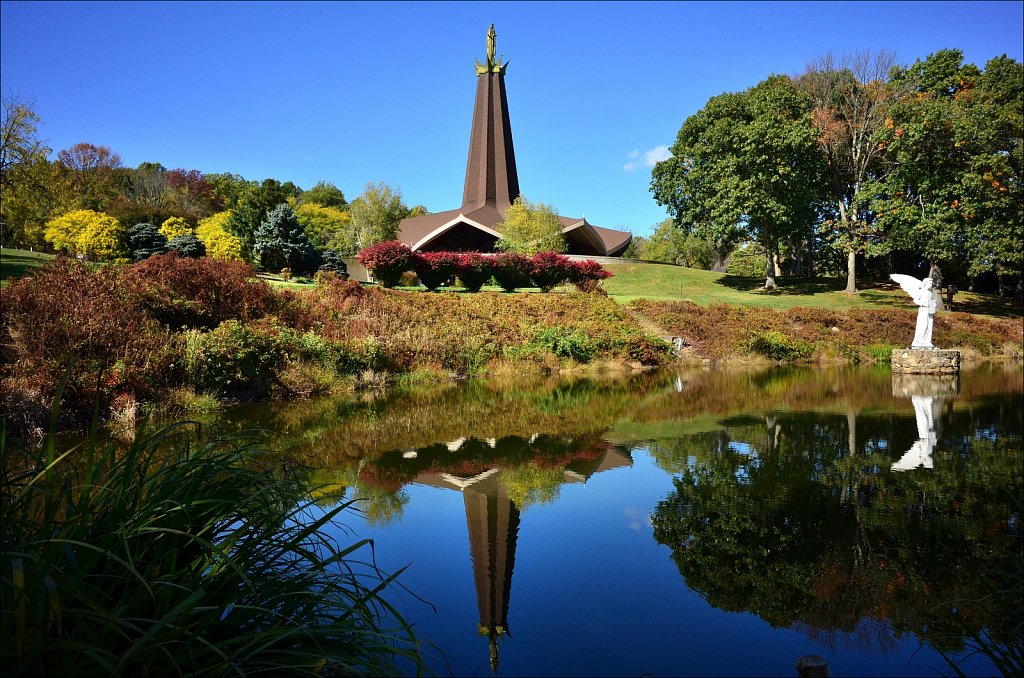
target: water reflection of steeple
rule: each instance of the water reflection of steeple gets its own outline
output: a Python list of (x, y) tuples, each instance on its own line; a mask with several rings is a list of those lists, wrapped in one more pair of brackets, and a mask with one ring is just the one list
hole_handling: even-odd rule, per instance
[[(499, 638), (511, 637), (508, 620), (510, 597), (520, 519), (520, 510), (510, 496), (507, 484), (502, 482), (503, 471), (499, 454), (493, 467), (470, 476), (433, 471), (423, 471), (413, 481), (419, 484), (462, 491), (464, 499), (479, 616), (477, 632), (488, 639), (489, 662), (492, 672), (497, 673), (499, 665)], [(585, 483), (596, 473), (633, 464), (627, 451), (602, 442), (604, 449), (592, 457), (574, 460), (562, 467), (562, 484)], [(502, 443), (511, 445), (511, 440), (498, 441), (497, 449), (502, 449)], [(534, 436), (533, 441), (544, 442), (544, 436)]]

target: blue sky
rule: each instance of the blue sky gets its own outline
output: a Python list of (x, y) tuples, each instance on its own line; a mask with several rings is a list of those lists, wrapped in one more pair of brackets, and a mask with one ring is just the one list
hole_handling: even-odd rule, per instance
[(747, 89), (773, 73), (795, 74), (823, 53), (886, 48), (904, 65), (942, 48), (959, 48), (978, 66), (1001, 53), (1022, 61), (1024, 2), (538, 3), (459, 2), (455, 3), (76, 3), (4, 1), (0, 7), (0, 79), (3, 91), (33, 100), (43, 123), (41, 134), (55, 151), (82, 141), (112, 147), (130, 167), (146, 161), (208, 172), (233, 172), (258, 181), (270, 177), (308, 188), (321, 179), (334, 182), (352, 200), (369, 180), (400, 186), (407, 205), (422, 203), (433, 211), (456, 208), (461, 200), (475, 83), (473, 58), (484, 58), (487, 25), (496, 24), (498, 53), (509, 62), (506, 80), (521, 190), (530, 200), (550, 203), (564, 216), (586, 216), (591, 223), (647, 235), (666, 214), (649, 196), (650, 164), (672, 143), (682, 123), (717, 93)]

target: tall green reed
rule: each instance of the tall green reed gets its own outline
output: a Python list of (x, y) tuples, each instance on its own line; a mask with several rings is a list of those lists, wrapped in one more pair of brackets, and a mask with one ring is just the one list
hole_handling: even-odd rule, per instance
[(0, 633), (5, 675), (317, 675), (394, 674), (398, 659), (422, 672), (421, 649), (410, 627), (383, 596), (400, 572), (385, 576), (373, 564), (373, 543), (364, 539), (341, 547), (323, 530), (353, 506), (350, 500), (327, 510), (316, 506), (303, 482), (303, 470), (275, 464), (254, 438), (238, 434), (198, 443), (195, 423), (179, 423), (149, 434), (139, 433), (129, 445), (98, 444), (94, 431), (88, 442), (57, 455), (53, 435), (34, 457), (10, 445), (0, 421), (0, 445), (3, 548), (0, 557)]

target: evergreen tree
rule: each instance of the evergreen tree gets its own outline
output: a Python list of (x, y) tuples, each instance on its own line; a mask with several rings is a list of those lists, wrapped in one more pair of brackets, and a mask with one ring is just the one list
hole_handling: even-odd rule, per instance
[(168, 240), (159, 230), (156, 226), (150, 223), (137, 223), (128, 230), (127, 239), (131, 259), (136, 262), (144, 260), (155, 254), (161, 254), (167, 252), (169, 248)]

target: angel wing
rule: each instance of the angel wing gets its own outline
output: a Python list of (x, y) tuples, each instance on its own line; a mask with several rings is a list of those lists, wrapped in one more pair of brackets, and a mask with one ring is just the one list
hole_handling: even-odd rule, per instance
[(914, 297), (923, 286), (923, 281), (908, 275), (902, 274), (891, 274), (890, 278), (899, 284), (902, 289), (912, 297)]

